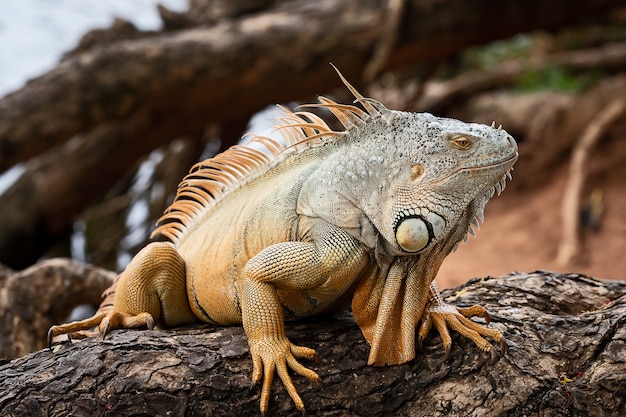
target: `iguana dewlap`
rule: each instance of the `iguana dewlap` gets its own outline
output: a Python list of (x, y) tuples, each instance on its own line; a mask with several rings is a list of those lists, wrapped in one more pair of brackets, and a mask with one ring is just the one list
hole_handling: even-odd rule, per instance
[(362, 107), (338, 104), (322, 96), (315, 106), (329, 109), (345, 127), (345, 131), (334, 131), (314, 113), (285, 111), (279, 129), (286, 142), (255, 136), (247, 146), (234, 146), (216, 157), (196, 164), (180, 184), (175, 200), (159, 220), (153, 236), (166, 240), (149, 244), (137, 254), (110, 290), (113, 304), (108, 296), (94, 318), (50, 328), (49, 336), (82, 331), (97, 325), (103, 334), (112, 329), (178, 325), (199, 320), (224, 325), (243, 323), (253, 361), (253, 384), (262, 381), (261, 412), (266, 413), (273, 376), (277, 372), (300, 411), (305, 409), (288, 373), (288, 368), (315, 381), (319, 375), (299, 363), (298, 358), (314, 358), (314, 350), (291, 344), (284, 334), (284, 321), (340, 309), (351, 299), (355, 319), (371, 346), (368, 363), (378, 365), (403, 363), (415, 357), (415, 340), (420, 343), (434, 324), (441, 335), (447, 355), (451, 344), (448, 326), (472, 339), (482, 350), (495, 352), (485, 336), (505, 345), (500, 332), (482, 327), (467, 318), (474, 316), (488, 317), (480, 306), (462, 310), (443, 303), (433, 282), (442, 261), (483, 217), (484, 206), (496, 191), (500, 193), (518, 156), (515, 140), (502, 129), (429, 115), (389, 110), (375, 100), (364, 98), (341, 77)]

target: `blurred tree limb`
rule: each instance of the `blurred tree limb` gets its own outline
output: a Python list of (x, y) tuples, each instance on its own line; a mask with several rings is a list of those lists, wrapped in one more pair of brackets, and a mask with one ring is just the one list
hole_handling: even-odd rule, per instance
[[(332, 61), (357, 86), (362, 83), (365, 69), (386, 37), (388, 5), (374, 0), (322, 0), (313, 2), (302, 0), (249, 1), (234, 5), (225, 0), (195, 0), (187, 13), (177, 14), (160, 9), (166, 28), (160, 32), (142, 33), (118, 19), (110, 30), (93, 31), (55, 68), (0, 100), (0, 172), (19, 162), (25, 162), (26, 172), (0, 199), (0, 262), (20, 268), (35, 262), (52, 243), (68, 233), (77, 215), (96, 197), (103, 194), (125, 172), (150, 151), (182, 136), (201, 137), (209, 125), (221, 125), (222, 148), (234, 144), (250, 116), (270, 103), (306, 98), (316, 93), (327, 92), (339, 84), (327, 62)], [(621, 5), (621, 0), (575, 0), (554, 2), (519, 0), (505, 2), (444, 0), (437, 2), (414, 0), (405, 3), (392, 47), (385, 46), (386, 62), (374, 64), (381, 71), (445, 59), (467, 47), (533, 29), (557, 27), (599, 15)]]

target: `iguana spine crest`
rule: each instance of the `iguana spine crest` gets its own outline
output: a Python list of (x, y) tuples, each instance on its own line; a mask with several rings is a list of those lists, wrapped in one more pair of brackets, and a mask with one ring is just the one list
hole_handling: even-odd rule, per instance
[(156, 222), (156, 229), (151, 233), (151, 238), (162, 235), (175, 244), (208, 212), (227, 195), (262, 175), (288, 157), (313, 147), (322, 146), (330, 140), (337, 139), (373, 120), (380, 118), (387, 109), (382, 103), (370, 98), (364, 97), (337, 71), (343, 82), (366, 111), (352, 105), (344, 105), (322, 96), (318, 97), (318, 103), (303, 105), (298, 107), (311, 107), (328, 109), (346, 129), (342, 131), (333, 131), (325, 121), (314, 113), (303, 111), (293, 112), (287, 108), (279, 105), (285, 115), (277, 118), (278, 124), (274, 127), (284, 139), (284, 143), (268, 137), (249, 134), (243, 136), (253, 136), (247, 144), (234, 146), (210, 159), (196, 163), (180, 183), (173, 203)]

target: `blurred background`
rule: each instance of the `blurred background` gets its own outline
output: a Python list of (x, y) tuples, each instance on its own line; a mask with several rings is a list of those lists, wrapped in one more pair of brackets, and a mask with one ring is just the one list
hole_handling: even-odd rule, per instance
[(289, 105), (314, 101), (317, 93), (345, 102), (352, 101), (328, 63), (332, 61), (361, 92), (395, 109), (430, 112), (467, 121), (502, 124), (518, 141), (521, 155), (505, 192), (487, 205), (486, 220), (477, 234), (445, 261), (438, 278), (441, 287), (453, 286), (475, 277), (541, 269), (582, 272), (601, 278), (626, 279), (626, 8), (621, 1), (561, 1), (397, 0), (381, 1), (225, 0), (109, 1), (66, 0), (60, 1), (24, 0), (1, 5), (0, 30), (0, 261), (6, 271), (23, 269), (46, 258), (67, 257), (119, 271), (146, 242), (156, 220), (172, 200), (178, 183), (193, 164), (236, 143), (245, 131), (267, 131), (275, 103)]
[(116, 16), (131, 20), (141, 30), (158, 30), (161, 26), (161, 21), (156, 7), (158, 3), (179, 11), (186, 9), (189, 0), (135, 0), (131, 1), (121, 0), (96, 1), (92, 0), (58, 0), (53, 3), (43, 0), (24, 0), (19, 2), (2, 4), (3, 13), (0, 17), (0, 74), (0, 96), (21, 88), (29, 78), (33, 78), (53, 68), (64, 53), (74, 47), (84, 33), (95, 28), (108, 27)]

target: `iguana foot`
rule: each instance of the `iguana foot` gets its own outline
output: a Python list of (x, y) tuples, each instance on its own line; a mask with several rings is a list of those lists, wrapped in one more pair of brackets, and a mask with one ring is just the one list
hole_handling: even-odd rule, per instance
[(268, 339), (249, 342), (253, 364), (252, 383), (252, 389), (263, 379), (261, 391), (260, 409), (262, 416), (267, 414), (272, 382), (276, 372), (278, 374), (294, 403), (297, 409), (301, 411), (303, 416), (306, 415), (304, 404), (297, 391), (288, 372), (288, 367), (298, 374), (307, 377), (310, 381), (321, 382), (318, 374), (302, 365), (295, 358), (303, 358), (316, 360), (320, 359), (313, 349), (294, 345), (286, 339), (266, 338)]
[[(156, 323), (165, 328), (195, 322), (197, 318), (190, 309), (186, 289), (185, 263), (172, 244), (165, 242), (152, 242), (139, 252), (103, 295), (104, 298), (99, 309), (93, 317), (80, 321), (51, 327), (48, 333), (48, 345), (56, 335), (67, 334), (71, 338), (82, 338), (100, 335), (105, 338), (109, 331), (116, 329), (147, 328), (152, 329)], [(98, 331), (89, 331), (96, 326)]]
[[(69, 339), (81, 339), (94, 336), (101, 334), (104, 340), (109, 331), (117, 329), (136, 328), (143, 328), (154, 329), (154, 320), (151, 314), (145, 312), (135, 315), (125, 313), (113, 312), (107, 313), (99, 313), (90, 318), (83, 320), (51, 327), (48, 332), (47, 337), (48, 346), (51, 346), (53, 337), (67, 333)], [(98, 331), (91, 331), (89, 330), (97, 326)]]
[(456, 331), (462, 335), (472, 340), (482, 351), (490, 353), (492, 363), (497, 358), (496, 349), (484, 338), (487, 337), (499, 343), (503, 355), (506, 351), (506, 342), (503, 336), (499, 331), (482, 326), (470, 320), (471, 317), (481, 317), (485, 319), (488, 325), (490, 318), (486, 310), (482, 307), (477, 305), (467, 308), (457, 308), (439, 300), (427, 307), (421, 322), (418, 333), (418, 346), (421, 350), (423, 341), (433, 326), (437, 329), (442, 339), (445, 351), (445, 360), (448, 360), (452, 344), (452, 340), (448, 328)]

